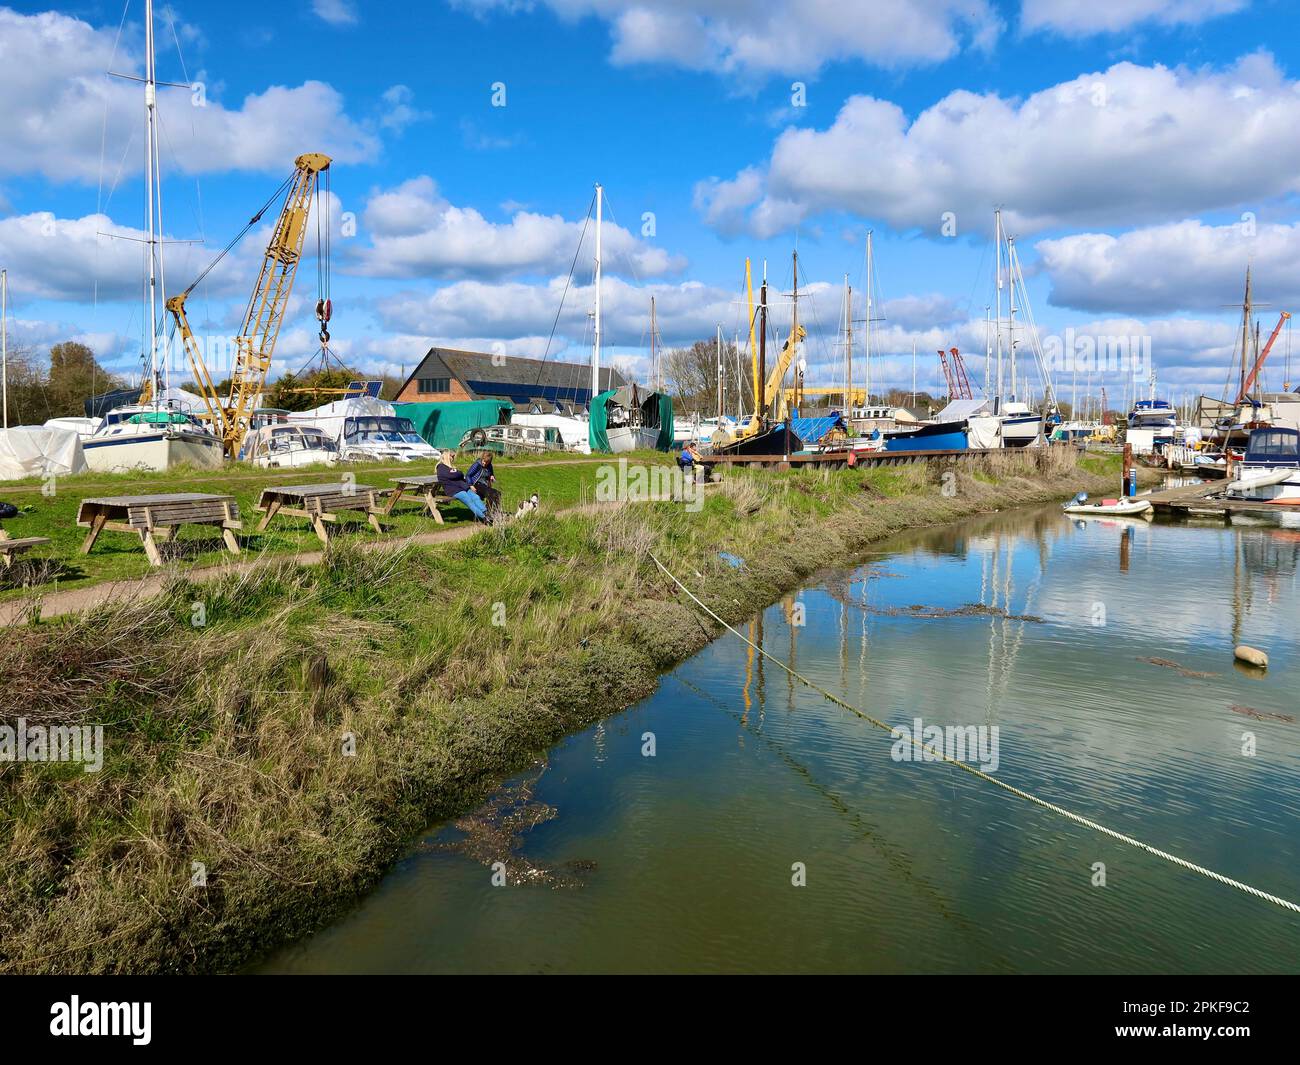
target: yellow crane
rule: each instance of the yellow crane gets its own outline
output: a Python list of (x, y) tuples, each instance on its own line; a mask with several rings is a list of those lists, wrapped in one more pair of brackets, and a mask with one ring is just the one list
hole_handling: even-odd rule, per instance
[[(306, 153), (295, 159), (295, 170), (237, 236), (185, 291), (168, 299), (166, 305), (175, 322), (213, 429), (221, 438), (227, 455), (236, 458), (264, 387), (302, 253), (311, 206), (319, 190), (320, 175), (327, 172), (332, 159), (321, 153)], [(283, 191), (284, 201), (264, 256), (261, 269), (235, 342), (236, 350), (229, 391), (223, 402), (217, 391), (186, 316), (185, 301), (193, 290), (264, 214)], [(327, 324), (330, 316), (329, 298), (323, 291), (316, 312), (321, 325), (322, 344), (328, 340)]]
[(767, 397), (774, 397), (776, 422), (784, 420), (789, 412), (786, 391), (781, 388), (781, 384), (794, 358), (799, 343), (806, 339), (806, 332), (798, 320), (798, 281), (797, 251), (793, 257), (794, 307), (791, 329), (771, 372), (764, 377), (768, 307), (767, 300), (767, 283), (765, 275), (760, 290), (758, 342), (755, 346), (755, 315), (750, 261), (746, 259), (746, 286), (748, 301), (755, 409), (749, 420), (732, 431), (720, 430), (714, 434), (713, 443), (715, 449), (724, 450), (760, 434), (766, 427)]

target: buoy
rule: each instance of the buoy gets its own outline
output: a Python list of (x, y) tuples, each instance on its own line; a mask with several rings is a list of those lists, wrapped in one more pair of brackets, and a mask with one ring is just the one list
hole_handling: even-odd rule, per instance
[(1262, 650), (1246, 645), (1238, 645), (1234, 650), (1234, 658), (1260, 668), (1268, 668), (1268, 655)]

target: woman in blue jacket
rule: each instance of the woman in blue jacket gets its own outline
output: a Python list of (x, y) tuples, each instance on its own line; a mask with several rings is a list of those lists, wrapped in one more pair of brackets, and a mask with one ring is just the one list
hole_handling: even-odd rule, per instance
[(476, 520), (491, 524), (485, 503), (475, 491), (463, 473), (455, 465), (456, 459), (455, 452), (449, 449), (443, 452), (436, 471), (439, 484), (446, 495), (461, 502), (471, 510)]

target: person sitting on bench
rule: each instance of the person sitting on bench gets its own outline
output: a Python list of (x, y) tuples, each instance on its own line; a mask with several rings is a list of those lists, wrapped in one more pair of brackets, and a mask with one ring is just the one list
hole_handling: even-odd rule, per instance
[(703, 479), (706, 484), (712, 480), (712, 469), (704, 460), (696, 443), (691, 442), (686, 444), (677, 459), (677, 464), (684, 474), (693, 474), (697, 468), (703, 471)]
[(441, 460), (436, 467), (436, 475), (440, 486), (446, 495), (459, 501), (469, 508), (476, 520), (491, 525), (485, 504), (482, 499), (474, 490), (472, 485), (455, 465), (456, 457), (454, 451), (448, 449), (442, 453)]
[(485, 502), (489, 513), (494, 515), (500, 508), (501, 494), (495, 487), (495, 481), (492, 452), (483, 450), (465, 473), (466, 479)]

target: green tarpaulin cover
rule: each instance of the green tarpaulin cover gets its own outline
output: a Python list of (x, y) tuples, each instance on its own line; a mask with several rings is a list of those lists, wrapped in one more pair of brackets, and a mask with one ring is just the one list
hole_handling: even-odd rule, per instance
[(608, 436), (608, 419), (607, 404), (614, 395), (616, 390), (607, 390), (594, 397), (589, 406), (589, 443), (592, 453), (607, 453), (611, 451)]
[(410, 418), (421, 437), (432, 446), (441, 449), (458, 447), (464, 434), (474, 428), (508, 423), (514, 406), (509, 402), (497, 400), (476, 400), (478, 401), (416, 402), (395, 404), (396, 416)]
[(150, 411), (136, 414), (127, 419), (129, 424), (188, 424), (188, 418), (183, 414), (177, 412), (159, 411)]
[[(608, 404), (616, 395), (617, 390), (608, 390), (597, 395), (589, 406), (589, 443), (593, 453), (611, 451), (608, 436)], [(657, 396), (659, 417), (659, 433), (655, 446), (659, 451), (670, 451), (674, 442), (674, 430), (672, 401), (670, 395), (650, 393), (642, 404), (643, 411), (646, 403)]]

